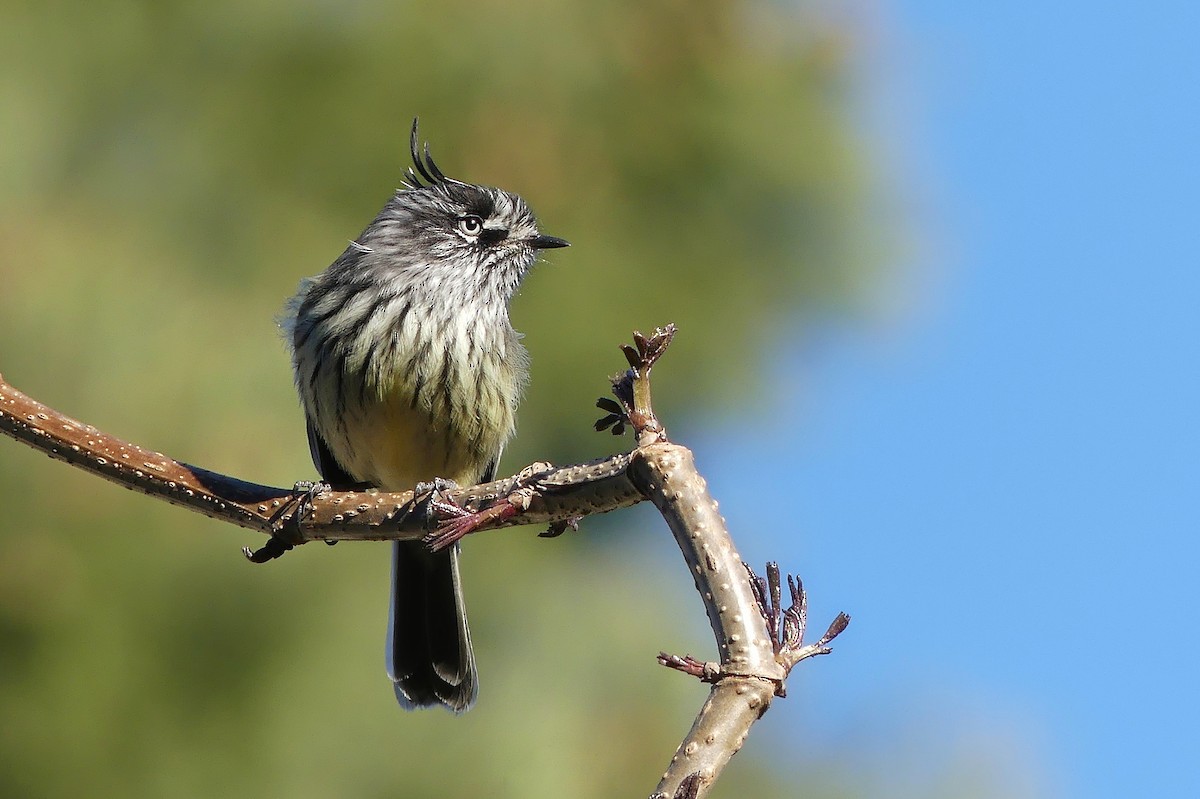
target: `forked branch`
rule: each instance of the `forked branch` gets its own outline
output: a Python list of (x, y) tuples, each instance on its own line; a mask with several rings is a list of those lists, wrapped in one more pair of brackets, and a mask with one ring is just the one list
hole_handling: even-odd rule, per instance
[(456, 511), (431, 532), (425, 499), (410, 492), (338, 491), (303, 486), (287, 489), (251, 483), (183, 463), (116, 438), (63, 415), (16, 390), (0, 376), (0, 431), (57, 459), (149, 495), (270, 536), (268, 544), (251, 555), (256, 562), (268, 561), (297, 545), (316, 540), (425, 540), (432, 546), (446, 546), (469, 533), (521, 524), (549, 524), (547, 535), (557, 535), (584, 516), (628, 507), (648, 498), (660, 510), (674, 536), (704, 604), (716, 641), (719, 660), (711, 663), (662, 653), (659, 662), (712, 684), (711, 692), (657, 787), (654, 798), (687, 799), (704, 796), (774, 698), (784, 696), (787, 673), (801, 660), (829, 652), (829, 642), (844, 629), (850, 618), (841, 613), (817, 643), (802, 644), (808, 611), (801, 583), (789, 574), (790, 606), (783, 609), (779, 567), (769, 563), (766, 579), (755, 576), (742, 562), (689, 449), (671, 443), (651, 404), (650, 372), (675, 335), (673, 324), (645, 336), (635, 332), (633, 345), (622, 346), (630, 367), (612, 381), (613, 396), (596, 403), (607, 414), (595, 424), (598, 430), (633, 431), (638, 445), (634, 451), (575, 466), (532, 465), (513, 477), (444, 493)]

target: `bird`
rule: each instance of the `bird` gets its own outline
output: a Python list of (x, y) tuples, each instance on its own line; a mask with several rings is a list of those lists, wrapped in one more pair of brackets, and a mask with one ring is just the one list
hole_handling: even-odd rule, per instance
[[(566, 240), (543, 234), (525, 200), (509, 191), (448, 178), (433, 161), (428, 143), (419, 147), (418, 119), (413, 120), (409, 145), (413, 165), (378, 215), (323, 273), (303, 280), (280, 317), (307, 426), (310, 453), (323, 482), (332, 487), (397, 491), (452, 484), (471, 485), (494, 480), (501, 455), (515, 431), (517, 409), (529, 376), (529, 356), (509, 318), (509, 302), (543, 251), (570, 246)], [(477, 698), (478, 683), (459, 570), (460, 545), (434, 553), (418, 541), (392, 542), (392, 588), (386, 658), (397, 701), (405, 709), (442, 706), (457, 714), (467, 711)]]

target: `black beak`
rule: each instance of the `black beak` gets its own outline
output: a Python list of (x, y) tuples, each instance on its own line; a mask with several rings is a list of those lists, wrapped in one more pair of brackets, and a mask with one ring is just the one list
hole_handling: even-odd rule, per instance
[(561, 248), (570, 246), (569, 242), (563, 239), (546, 235), (540, 235), (530, 240), (530, 242), (534, 248), (539, 250), (546, 249)]

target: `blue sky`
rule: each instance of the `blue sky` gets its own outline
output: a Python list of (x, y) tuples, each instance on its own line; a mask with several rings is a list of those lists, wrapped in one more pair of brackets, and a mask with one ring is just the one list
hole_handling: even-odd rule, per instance
[(803, 347), (781, 348), (772, 371), (779, 376), (761, 429), (728, 430), (692, 441), (747, 558), (801, 571), (810, 588), (817, 627), (842, 608), (855, 617), (833, 657), (806, 664), (793, 700), (770, 723), (804, 742), (798, 750), (861, 760), (877, 773), (860, 787), (879, 797), (936, 795), (939, 774), (950, 768), (992, 787), (984, 796), (1200, 797), (1200, 690), (1196, 685), (1200, 491), (1200, 157), (1200, 6), (1180, 3), (974, 4), (896, 0), (871, 10), (882, 18), (871, 68), (863, 75), (866, 136), (876, 143), (917, 245), (884, 294), (896, 298), (882, 321), (828, 327)]

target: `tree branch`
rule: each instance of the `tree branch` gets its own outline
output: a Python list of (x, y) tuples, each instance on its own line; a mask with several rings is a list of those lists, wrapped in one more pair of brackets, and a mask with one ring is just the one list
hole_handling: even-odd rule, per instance
[(704, 604), (715, 637), (720, 662), (709, 663), (662, 653), (659, 662), (713, 684), (709, 697), (658, 785), (654, 798), (690, 799), (706, 795), (729, 759), (740, 749), (753, 723), (766, 712), (773, 698), (785, 696), (785, 679), (802, 659), (830, 652), (828, 643), (844, 629), (850, 618), (841, 613), (817, 644), (803, 645), (807, 601), (801, 584), (788, 575), (791, 606), (783, 610), (779, 568), (769, 563), (766, 579), (756, 577), (742, 562), (689, 449), (670, 443), (651, 406), (650, 371), (675, 335), (673, 324), (648, 337), (635, 332), (633, 346), (622, 347), (631, 368), (613, 380), (613, 396), (596, 404), (608, 413), (595, 426), (618, 434), (631, 427), (638, 443), (635, 451), (565, 468), (540, 462), (505, 480), (443, 492), (446, 499), (469, 514), (446, 520), (431, 534), (424, 497), (411, 492), (339, 491), (299, 484), (291, 489), (254, 484), (177, 461), (116, 438), (58, 413), (16, 390), (0, 376), (0, 432), (84, 470), (174, 504), (271, 536), (270, 542), (251, 557), (258, 563), (275, 557), (294, 546), (313, 540), (425, 540), (433, 546), (444, 546), (471, 532), (530, 523), (550, 524), (549, 535), (559, 534), (580, 517), (625, 508), (648, 498), (660, 510), (674, 536)]
[[(292, 546), (316, 540), (416, 540), (427, 535), (425, 514), (408, 512), (414, 508), (414, 492), (326, 491), (310, 497), (307, 491), (256, 484), (194, 466), (122, 440), (61, 414), (17, 390), (0, 375), (0, 431), (54, 458), (134, 490), (223, 521), (280, 538)], [(486, 484), (446, 491), (446, 496), (466, 509), (478, 509), (527, 485), (537, 488), (533, 500), (519, 516), (484, 525), (480, 529), (557, 522), (631, 506), (645, 499), (629, 480), (626, 471), (633, 455), (624, 453), (596, 461), (566, 467), (538, 464), (516, 475)]]

